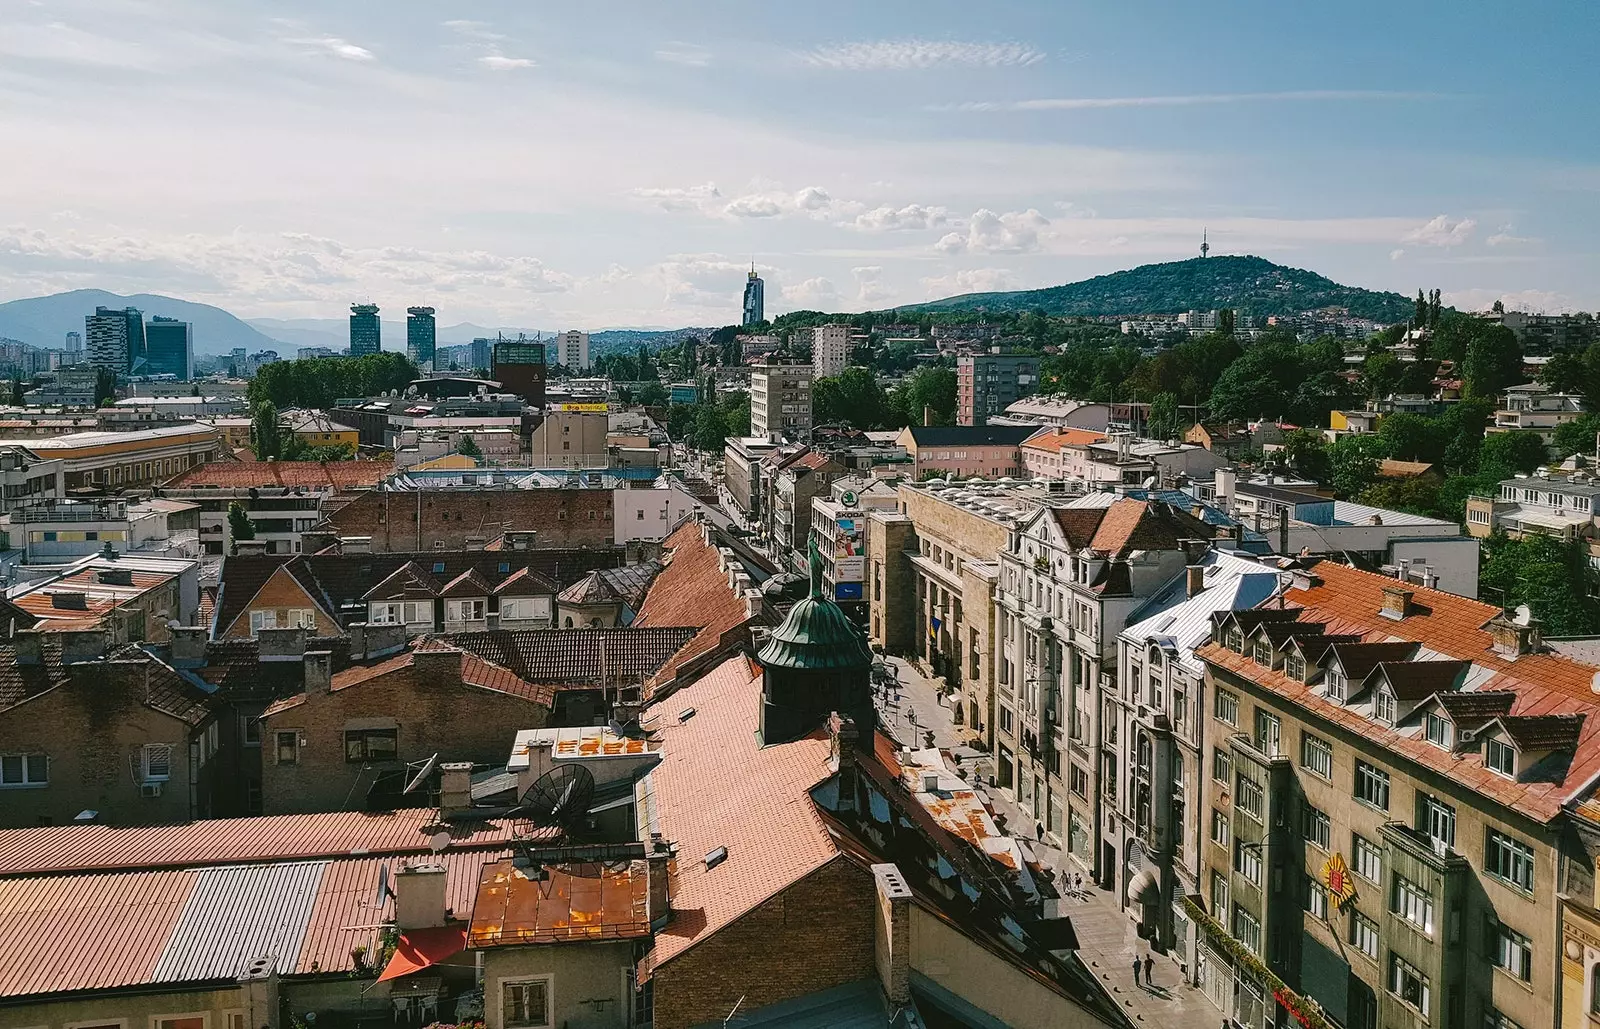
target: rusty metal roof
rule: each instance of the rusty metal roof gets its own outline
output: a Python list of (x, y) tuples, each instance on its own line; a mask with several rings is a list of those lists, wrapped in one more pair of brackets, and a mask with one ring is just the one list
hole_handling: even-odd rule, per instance
[(205, 820), (186, 824), (145, 826), (67, 825), (0, 830), (0, 879), (46, 872), (201, 866), (386, 854), (397, 855), (429, 853), (429, 839), (441, 830), (452, 835), (451, 847), (508, 845), (514, 836), (510, 821), (492, 820), (462, 825), (439, 825), (436, 809), (426, 808), (381, 813), (345, 812)]
[(483, 867), (468, 937), (468, 947), (480, 947), (649, 937), (650, 933), (648, 862), (636, 859), (623, 865), (608, 863), (578, 863), (520, 868), (509, 858)]

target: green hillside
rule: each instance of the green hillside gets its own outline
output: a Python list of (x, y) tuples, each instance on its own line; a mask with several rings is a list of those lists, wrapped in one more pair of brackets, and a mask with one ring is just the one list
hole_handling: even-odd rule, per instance
[(1386, 322), (1402, 322), (1413, 312), (1413, 301), (1399, 294), (1345, 286), (1310, 271), (1286, 267), (1255, 256), (1223, 256), (1147, 265), (1060, 286), (1025, 291), (967, 294), (899, 310), (917, 312), (1017, 312), (1037, 310), (1056, 316), (1104, 316), (1150, 314), (1230, 308), (1255, 315), (1285, 315), (1326, 307), (1347, 308), (1351, 315)]

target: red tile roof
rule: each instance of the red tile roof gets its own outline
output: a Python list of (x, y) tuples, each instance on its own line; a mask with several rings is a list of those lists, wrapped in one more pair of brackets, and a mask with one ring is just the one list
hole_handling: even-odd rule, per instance
[[(461, 656), (460, 675), (462, 684), (518, 697), (547, 708), (554, 706), (556, 689), (548, 683), (529, 683), (506, 669), (467, 652), (460, 652)], [(336, 693), (413, 667), (416, 662), (416, 650), (412, 649), (374, 664), (352, 666), (334, 674), (331, 681), (331, 692)], [(308, 699), (306, 694), (300, 693), (274, 702), (263, 711), (262, 718), (303, 705)], [(452, 651), (456, 649), (435, 644), (424, 649), (429, 652)]]
[(1050, 453), (1058, 453), (1066, 446), (1083, 446), (1104, 441), (1107, 437), (1105, 433), (1092, 430), (1073, 428), (1058, 428), (1035, 435), (1022, 444), (1022, 449), (1040, 451)]
[[(1412, 613), (1397, 621), (1380, 616), (1384, 587), (1394, 587), (1394, 579), (1324, 560), (1314, 567), (1311, 587), (1285, 590), (1285, 600), (1302, 620), (1326, 621), (1328, 632), (1360, 634), (1366, 642), (1413, 641), (1444, 657), (1469, 661), (1493, 674), (1471, 692), (1513, 692), (1512, 716), (1600, 714), (1600, 702), (1591, 688), (1600, 678), (1600, 670), (1547, 652), (1510, 657), (1496, 653), (1484, 625), (1501, 613), (1500, 608), (1439, 591), (1413, 586)], [(1212, 642), (1195, 651), (1206, 662), (1234, 673), (1397, 755), (1434, 770), (1491, 799), (1543, 822), (1557, 817), (1563, 804), (1587, 794), (1600, 772), (1600, 718), (1586, 717), (1578, 735), (1573, 758), (1560, 782), (1511, 780), (1484, 767), (1476, 750), (1450, 752), (1376, 722), (1355, 709), (1326, 700), (1318, 690)]]
[(671, 558), (651, 585), (632, 625), (636, 627), (689, 626), (699, 630), (694, 638), (662, 666), (651, 683), (669, 681), (684, 663), (712, 650), (724, 635), (750, 620), (743, 599), (734, 595), (720, 566), (717, 548), (705, 542), (698, 523), (688, 520), (664, 541)]
[[(830, 776), (830, 743), (822, 732), (794, 742), (761, 747), (756, 734), (761, 697), (760, 673), (743, 657), (731, 659), (646, 713), (646, 726), (663, 742), (663, 761), (650, 775), (662, 833), (679, 848), (672, 891), (675, 921), (657, 935), (642, 965), (652, 969), (662, 965), (840, 855), (808, 792)], [(728, 857), (708, 870), (704, 862), (706, 853), (726, 846)], [(697, 713), (680, 723), (676, 713), (691, 706)]]
[(1089, 543), (1090, 548), (1107, 555), (1123, 556), (1134, 550), (1175, 549), (1182, 539), (1209, 538), (1213, 532), (1206, 524), (1190, 515), (1159, 503), (1125, 498), (1115, 502), (1106, 511)]
[(164, 483), (168, 488), (200, 488), (212, 486), (223, 488), (267, 487), (325, 489), (337, 490), (373, 487), (395, 471), (392, 460), (353, 460), (332, 462), (290, 461), (212, 462), (189, 469)]

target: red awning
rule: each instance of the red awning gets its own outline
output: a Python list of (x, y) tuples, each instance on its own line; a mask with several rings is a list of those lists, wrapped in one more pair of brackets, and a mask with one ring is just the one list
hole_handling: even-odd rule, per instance
[(465, 949), (467, 934), (465, 928), (451, 927), (433, 927), (409, 930), (402, 932), (393, 955), (379, 977), (379, 981), (390, 980), (440, 963)]

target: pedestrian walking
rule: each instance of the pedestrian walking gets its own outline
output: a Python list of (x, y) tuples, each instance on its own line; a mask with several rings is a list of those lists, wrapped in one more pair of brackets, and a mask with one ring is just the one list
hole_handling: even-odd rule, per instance
[(1136, 987), (1140, 985), (1140, 976), (1141, 962), (1137, 955), (1133, 958), (1133, 982)]
[(1147, 986), (1153, 986), (1152, 976), (1153, 964), (1153, 959), (1148, 952), (1143, 960), (1143, 964), (1145, 980)]

